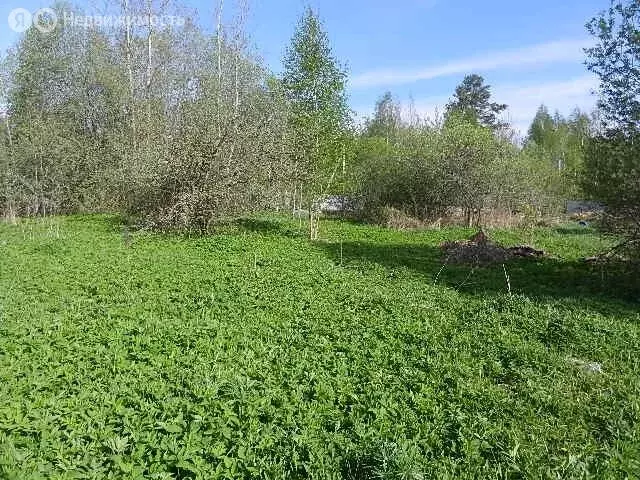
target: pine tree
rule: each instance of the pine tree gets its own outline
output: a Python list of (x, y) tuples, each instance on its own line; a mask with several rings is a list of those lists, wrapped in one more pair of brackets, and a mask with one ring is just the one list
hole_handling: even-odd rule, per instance
[(446, 107), (446, 111), (447, 117), (456, 116), (461, 117), (465, 120), (480, 124), (495, 130), (502, 128), (505, 124), (498, 119), (498, 115), (507, 109), (507, 105), (490, 102), (491, 97), (490, 86), (484, 84), (484, 77), (474, 74), (465, 76), (463, 81), (455, 90), (454, 98)]

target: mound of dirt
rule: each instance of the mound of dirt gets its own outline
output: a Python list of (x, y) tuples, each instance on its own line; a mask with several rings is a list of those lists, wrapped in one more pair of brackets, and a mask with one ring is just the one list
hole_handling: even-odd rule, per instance
[(526, 245), (506, 247), (493, 243), (483, 231), (480, 231), (467, 240), (445, 242), (440, 246), (443, 252), (445, 259), (445, 263), (457, 264), (486, 265), (505, 262), (515, 258), (537, 258), (545, 256), (545, 252)]

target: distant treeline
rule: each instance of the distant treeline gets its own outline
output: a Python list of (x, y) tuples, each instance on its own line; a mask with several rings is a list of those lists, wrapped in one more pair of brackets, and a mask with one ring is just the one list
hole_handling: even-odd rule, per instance
[[(597, 161), (588, 155), (602, 155), (604, 145), (598, 138), (610, 138), (613, 91), (604, 90), (603, 102), (595, 117), (576, 110), (568, 119), (541, 106), (525, 138), (520, 140), (501, 116), (508, 106), (492, 101), (490, 87), (476, 74), (467, 75), (456, 90), (442, 117), (420, 118), (411, 106), (404, 109), (391, 93), (384, 94), (376, 104), (375, 114), (364, 122), (355, 122), (346, 99), (347, 71), (333, 55), (328, 35), (316, 13), (309, 8), (303, 13), (284, 56), (282, 76), (270, 73), (252, 52), (245, 30), (246, 8), (239, 4), (231, 16), (219, 2), (218, 23), (212, 34), (204, 31), (180, 9), (155, 8), (153, 2), (124, 1), (111, 4), (113, 18), (146, 18), (148, 22), (123, 22), (120, 28), (77, 22), (60, 22), (53, 28), (31, 27), (2, 61), (1, 105), (6, 105), (0, 143), (0, 211), (7, 217), (95, 211), (121, 211), (130, 218), (159, 229), (207, 229), (215, 222), (250, 212), (271, 209), (309, 209), (314, 236), (314, 199), (329, 194), (345, 194), (357, 199), (362, 216), (375, 219), (378, 211), (389, 206), (422, 220), (440, 217), (453, 209), (463, 209), (471, 222), (482, 223), (479, 213), (489, 208), (522, 213), (535, 217), (559, 211), (566, 199), (593, 197), (605, 201), (603, 169), (595, 172)], [(59, 2), (53, 7), (59, 18), (84, 18), (85, 11)], [(605, 49), (588, 52), (594, 72), (608, 61)], [(590, 27), (603, 46), (612, 40), (599, 35), (597, 22)], [(603, 15), (638, 15), (634, 12), (614, 10)], [(634, 124), (616, 119), (617, 131)], [(181, 18), (180, 22), (154, 22), (158, 18)], [(230, 25), (221, 19), (234, 17)]]

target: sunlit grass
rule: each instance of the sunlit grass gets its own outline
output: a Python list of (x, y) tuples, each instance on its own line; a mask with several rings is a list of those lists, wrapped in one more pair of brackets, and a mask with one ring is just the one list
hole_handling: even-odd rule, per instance
[[(0, 226), (0, 468), (1, 478), (510, 478), (630, 478), (639, 475), (640, 427), (640, 321), (637, 278), (613, 266), (603, 270), (580, 261), (613, 243), (593, 230), (549, 229), (490, 231), (491, 237), (506, 244), (528, 243), (547, 251), (550, 258), (512, 262), (504, 266), (512, 282), (509, 295), (502, 265), (484, 269), (443, 266), (438, 246), (443, 241), (468, 237), (473, 231), (454, 229), (406, 233), (337, 221), (322, 222), (320, 242), (310, 243), (297, 220), (267, 217), (230, 224), (211, 237), (163, 236), (134, 231), (127, 240), (116, 217), (96, 216), (35, 220)], [(589, 372), (580, 362), (601, 364), (602, 373)]]

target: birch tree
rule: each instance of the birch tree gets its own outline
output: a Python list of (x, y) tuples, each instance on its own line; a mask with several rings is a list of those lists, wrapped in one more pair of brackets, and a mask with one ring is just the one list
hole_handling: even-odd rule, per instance
[(310, 235), (313, 240), (317, 237), (317, 213), (313, 203), (316, 198), (328, 192), (344, 159), (345, 136), (349, 119), (345, 90), (346, 72), (333, 55), (327, 34), (317, 14), (308, 7), (300, 20), (284, 59), (283, 85), (288, 99), (291, 105), (290, 127), (292, 131), (293, 141), (291, 153), (295, 167), (294, 176), (295, 180), (305, 192), (310, 212)]

